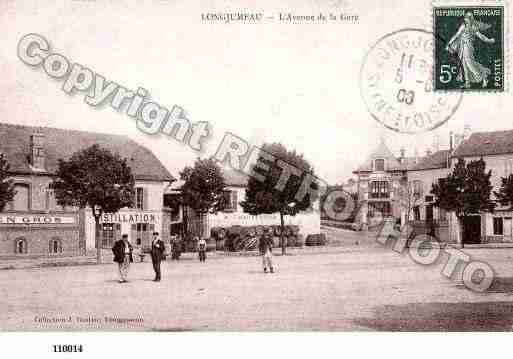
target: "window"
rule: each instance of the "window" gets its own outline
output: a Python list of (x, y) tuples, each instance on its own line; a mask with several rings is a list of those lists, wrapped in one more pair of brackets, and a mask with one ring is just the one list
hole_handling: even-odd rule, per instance
[(419, 221), (421, 220), (420, 209), (420, 207), (419, 206), (415, 206), (413, 209), (414, 220)]
[(144, 189), (141, 187), (137, 187), (135, 190), (135, 199), (136, 201), (135, 206), (137, 209), (144, 210)]
[(228, 212), (232, 212), (237, 210), (237, 205), (238, 203), (237, 192), (235, 191), (226, 190), (228, 191), (224, 191), (222, 200), (223, 202), (223, 210)]
[(28, 184), (15, 184), (14, 188), (16, 192), (16, 194), (11, 204), (10, 209), (16, 211), (28, 211), (30, 208), (30, 188)]
[(494, 235), (503, 235), (503, 218), (501, 217), (494, 217), (493, 220), (493, 227)]
[(439, 220), (442, 221), (446, 221), (447, 219), (447, 213), (445, 209), (441, 208), (439, 208)]
[(376, 159), (374, 162), (374, 171), (384, 171), (385, 164), (385, 160), (383, 159)]
[(24, 238), (17, 238), (15, 241), (15, 253), (18, 254), (26, 254), (28, 249), (27, 242), (28, 241)]
[(49, 253), (52, 254), (58, 254), (63, 252), (62, 245), (62, 241), (58, 238), (54, 238), (49, 241)]
[(103, 247), (107, 247), (111, 246), (114, 242), (115, 232), (114, 233), (114, 228), (115, 228), (113, 223), (103, 223), (102, 228), (102, 245)]
[(425, 202), (433, 202), (434, 199), (433, 196), (429, 195), (427, 196), (425, 196)]
[(425, 206), (425, 220), (431, 222), (432, 222), (434, 218), (433, 213), (433, 206), (432, 204)]
[(417, 180), (413, 181), (413, 192), (414, 196), (420, 197), (422, 194), (422, 183), (420, 180)]
[(370, 197), (373, 198), (388, 198), (389, 196), (389, 186), (387, 181), (374, 181), (372, 182), (371, 183), (371, 188)]
[(369, 205), (369, 216), (371, 217), (375, 217), (380, 215), (385, 217), (390, 215), (391, 211), (390, 210), (390, 203), (388, 202), (370, 202)]

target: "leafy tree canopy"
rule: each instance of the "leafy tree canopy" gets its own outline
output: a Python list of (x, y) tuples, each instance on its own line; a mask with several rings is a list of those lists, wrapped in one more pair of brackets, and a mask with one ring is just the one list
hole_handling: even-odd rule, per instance
[(134, 190), (134, 178), (126, 159), (122, 159), (118, 154), (113, 154), (109, 150), (101, 148), (97, 144), (74, 153), (69, 160), (59, 160), (57, 173), (57, 177), (52, 184), (57, 201), (61, 205), (76, 206), (80, 208), (91, 207), (94, 217), (99, 217), (103, 213), (114, 213), (125, 207), (133, 206)]
[(222, 209), (225, 204), (224, 197), (225, 183), (221, 168), (213, 158), (207, 159), (197, 159), (193, 167), (186, 166), (180, 173), (180, 177), (184, 182), (182, 189), (182, 198), (183, 204), (191, 208), (197, 213), (202, 214), (211, 213), (215, 213)]
[(14, 185), (13, 181), (9, 177), (9, 171), (10, 167), (8, 162), (4, 155), (0, 153), (0, 212), (4, 210), (5, 207), (9, 202), (13, 200), (16, 193), (14, 189)]
[(507, 177), (501, 177), (501, 186), (498, 192), (494, 190), (494, 195), (496, 196), (499, 203), (504, 206), (509, 206), (509, 210), (513, 210), (513, 174), (511, 174)]
[(437, 183), (433, 184), (431, 192), (435, 197), (435, 206), (442, 208), (448, 211), (454, 211), (458, 217), (462, 217), (483, 212), (493, 212), (496, 204), (490, 199), (492, 188), (490, 180), (492, 170), (486, 171), (486, 163), (482, 158), (479, 160), (470, 161), (467, 165), (464, 159), (459, 159), (455, 166), (452, 173)]
[[(255, 167), (255, 172), (263, 176), (263, 181), (253, 176), (249, 177), (245, 201), (241, 202), (244, 211), (252, 215), (278, 213), (285, 215), (294, 215), (309, 208), (314, 201), (318, 199), (318, 194), (307, 193), (301, 200), (298, 200), (297, 195), (302, 185), (309, 184), (307, 176), (311, 179), (314, 178), (313, 168), (303, 156), (295, 151), (289, 151), (281, 143), (263, 144), (261, 155), (259, 161), (268, 166), (267, 170), (260, 169), (262, 166)], [(286, 183), (279, 182), (281, 176), (284, 171), (283, 166), (291, 167), (291, 174)], [(319, 183), (313, 179), (311, 186), (314, 190), (319, 190)]]

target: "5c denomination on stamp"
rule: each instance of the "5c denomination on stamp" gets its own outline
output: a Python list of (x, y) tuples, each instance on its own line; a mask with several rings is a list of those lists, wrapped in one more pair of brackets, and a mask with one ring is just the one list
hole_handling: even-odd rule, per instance
[(462, 89), (466, 91), (504, 91), (504, 6), (453, 6), (449, 7), (433, 7), (433, 21), (435, 37), (435, 69), (434, 86), (435, 90), (449, 90)]
[(416, 133), (435, 129), (447, 121), (457, 109), (461, 101), (462, 92), (442, 93), (433, 92), (433, 33), (419, 29), (405, 29), (385, 35), (374, 44), (365, 56), (360, 73), (360, 88), (362, 97), (371, 116), (386, 127), (395, 131), (405, 133)]

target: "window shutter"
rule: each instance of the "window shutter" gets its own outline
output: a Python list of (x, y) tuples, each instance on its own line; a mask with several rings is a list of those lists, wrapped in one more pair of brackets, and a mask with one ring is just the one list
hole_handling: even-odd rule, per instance
[(142, 188), (143, 196), (143, 210), (147, 210), (148, 208), (148, 189), (144, 188)]
[(50, 240), (49, 243), (49, 252), (50, 254), (53, 253), (53, 240)]
[(238, 194), (237, 191), (232, 191), (232, 202), (231, 207), (233, 211), (236, 211), (237, 209), (238, 198), (237, 197)]

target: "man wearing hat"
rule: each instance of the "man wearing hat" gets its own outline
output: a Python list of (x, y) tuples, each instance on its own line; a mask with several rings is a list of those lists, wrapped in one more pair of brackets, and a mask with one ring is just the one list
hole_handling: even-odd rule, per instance
[(114, 256), (114, 262), (117, 262), (119, 267), (119, 273), (120, 277), (119, 282), (122, 283), (127, 282), (127, 278), (130, 266), (133, 261), (133, 248), (128, 239), (128, 234), (123, 234), (121, 239), (115, 242), (112, 249)]
[(270, 228), (266, 228), (263, 234), (260, 239), (259, 244), (259, 250), (262, 257), (262, 261), (265, 274), (269, 268), (270, 273), (274, 273), (272, 257), (272, 252), (273, 242)]
[(161, 261), (165, 259), (165, 246), (163, 241), (159, 237), (159, 232), (153, 232), (153, 238), (151, 248), (151, 257), (153, 265), (153, 268), (155, 272), (155, 277), (154, 281), (161, 281)]

